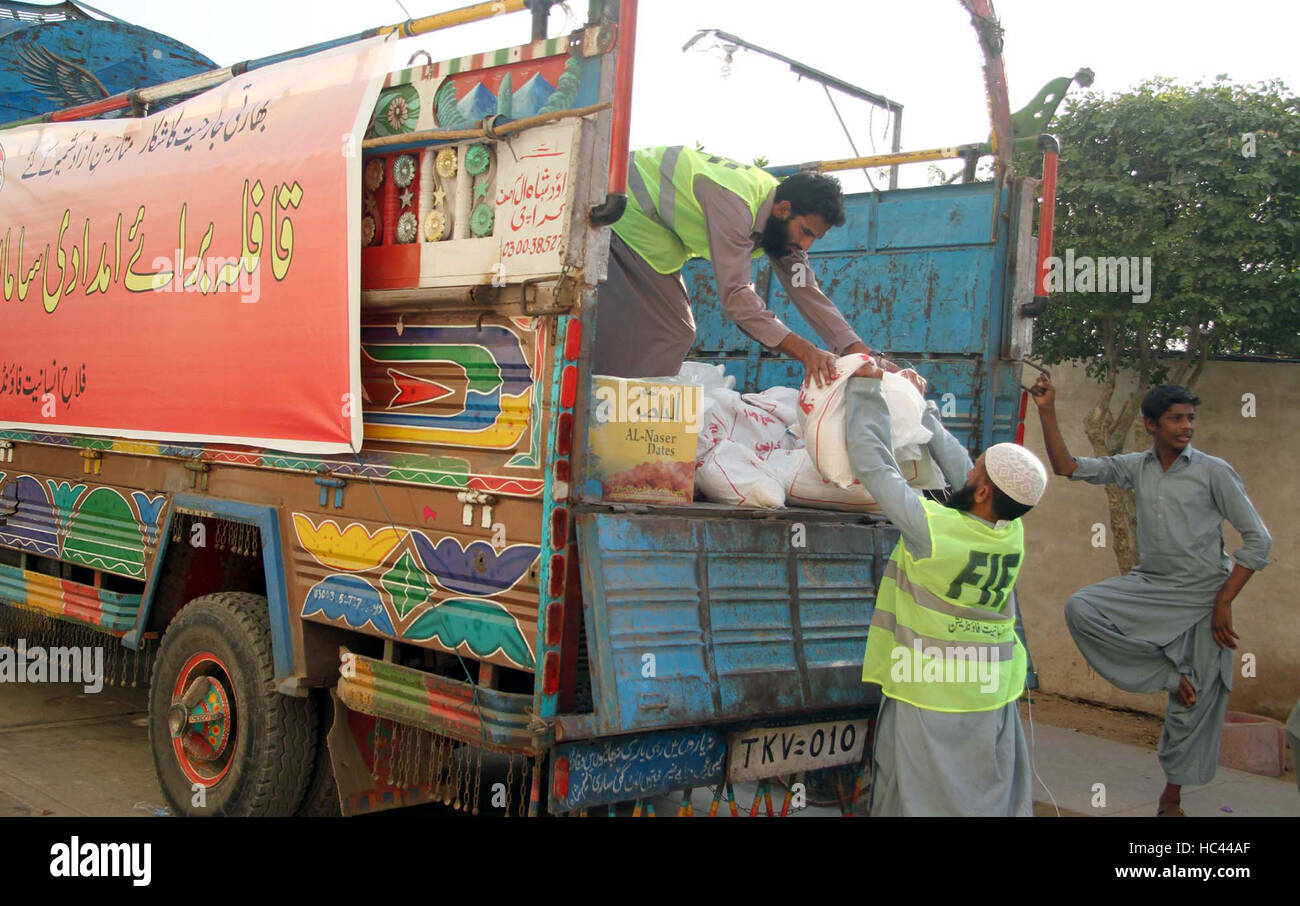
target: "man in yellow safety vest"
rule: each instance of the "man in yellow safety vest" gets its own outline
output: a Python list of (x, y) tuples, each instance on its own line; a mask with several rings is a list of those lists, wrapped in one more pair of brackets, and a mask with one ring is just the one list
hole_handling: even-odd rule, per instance
[[(628, 207), (613, 227), (607, 277), (597, 300), (595, 372), (626, 377), (676, 375), (695, 339), (695, 320), (680, 269), (691, 257), (710, 260), (724, 313), (749, 337), (802, 361), (806, 376), (822, 384), (831, 378), (838, 355), (870, 351), (837, 308), (820, 290), (806, 251), (831, 228), (846, 223), (842, 191), (836, 178), (807, 170), (779, 181), (763, 169), (680, 146), (641, 149), (630, 155)], [(831, 350), (821, 349), (791, 331), (769, 308), (752, 284), (752, 263), (765, 253), (795, 307)], [(887, 371), (898, 368), (881, 360)]]
[(872, 816), (961, 815), (1026, 816), (1032, 814), (1031, 768), (1016, 701), (1025, 687), (1027, 652), (1016, 635), (1014, 585), (1025, 556), (1022, 517), (1041, 499), (1048, 474), (1037, 457), (1016, 443), (991, 445), (973, 464), (966, 450), (940, 423), (935, 403), (929, 401), (922, 423), (933, 434), (927, 447), (954, 490), (945, 505), (924, 498), (906, 484), (893, 457), (889, 412), (880, 391), (881, 370), (870, 359), (849, 383), (846, 402), (846, 431), (853, 472), (901, 533), (877, 589), (864, 660), (863, 680), (880, 684), (883, 695), (872, 752)]

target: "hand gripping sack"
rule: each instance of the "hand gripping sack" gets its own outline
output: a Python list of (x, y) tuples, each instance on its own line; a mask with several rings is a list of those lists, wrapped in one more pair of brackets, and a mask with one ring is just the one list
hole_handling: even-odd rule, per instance
[[(836, 362), (837, 377), (823, 388), (811, 383), (802, 387), (799, 398), (799, 413), (805, 442), (812, 461), (823, 478), (841, 488), (850, 488), (856, 480), (847, 451), (845, 399), (848, 383), (867, 358), (862, 353), (842, 357)], [(920, 394), (906, 379), (887, 373), (882, 378), (881, 389), (890, 413), (892, 438), (895, 457), (901, 463), (923, 459), (921, 447), (930, 440), (931, 433), (920, 424), (925, 402)]]

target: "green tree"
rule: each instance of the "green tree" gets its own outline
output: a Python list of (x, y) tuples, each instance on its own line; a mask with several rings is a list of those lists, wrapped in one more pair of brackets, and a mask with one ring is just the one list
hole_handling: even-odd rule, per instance
[[(1125, 94), (1105, 96), (1093, 92), (1074, 99), (1053, 130), (1062, 142), (1054, 252), (1055, 256), (1151, 258), (1150, 300), (1135, 303), (1136, 292), (1057, 292), (1036, 329), (1035, 347), (1046, 362), (1083, 361), (1100, 390), (1095, 404), (1082, 419), (1095, 456), (1122, 452), (1130, 435), (1145, 444), (1139, 401), (1151, 387), (1165, 382), (1194, 387), (1208, 358), (1228, 353), (1300, 356), (1300, 103), (1280, 81), (1240, 86), (1221, 79), (1209, 85), (1180, 86), (1167, 79), (1151, 79)], [(1132, 495), (1108, 488), (1116, 557), (1122, 572), (1134, 565), (1136, 529)], [(1122, 372), (1137, 378), (1132, 393), (1117, 392)]]

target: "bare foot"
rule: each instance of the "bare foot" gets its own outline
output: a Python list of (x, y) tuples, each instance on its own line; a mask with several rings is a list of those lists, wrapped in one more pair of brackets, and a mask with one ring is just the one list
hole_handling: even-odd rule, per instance
[(1194, 689), (1186, 676), (1180, 676), (1180, 680), (1179, 687), (1175, 694), (1177, 701), (1185, 707), (1189, 708), (1194, 706), (1196, 701), (1196, 694)]
[(1186, 813), (1180, 807), (1181, 787), (1173, 784), (1167, 784), (1158, 801), (1157, 817), (1186, 817)]
[(1163, 798), (1158, 802), (1156, 817), (1186, 817), (1187, 815), (1182, 809), (1178, 801), (1170, 801)]

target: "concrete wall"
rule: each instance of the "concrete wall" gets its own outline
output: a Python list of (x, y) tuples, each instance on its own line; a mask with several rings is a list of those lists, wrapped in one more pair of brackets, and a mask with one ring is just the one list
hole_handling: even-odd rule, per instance
[[(1201, 398), (1193, 446), (1232, 463), (1245, 482), (1247, 491), (1274, 539), (1268, 568), (1256, 574), (1233, 604), (1234, 627), (1239, 636), (1236, 680), (1229, 708), (1285, 719), (1300, 695), (1300, 567), (1294, 542), (1300, 527), (1300, 365), (1210, 362), (1193, 390)], [(1092, 547), (1093, 524), (1104, 523), (1108, 543), (1111, 535), (1105, 490), (1100, 487), (1053, 476), (1043, 502), (1026, 518), (1027, 562), (1018, 583), (1029, 644), (1044, 691), (1162, 714), (1167, 696), (1121, 693), (1095, 673), (1078, 652), (1064, 622), (1064, 602), (1075, 590), (1118, 573), (1113, 549)], [(1081, 421), (1098, 399), (1100, 386), (1086, 376), (1082, 367), (1061, 365), (1051, 369), (1057, 388), (1057, 415), (1072, 454), (1093, 455)], [(1025, 433), (1025, 444), (1047, 462), (1037, 411), (1030, 400)], [(1240, 537), (1226, 520), (1222, 526), (1228, 554), (1240, 547)], [(1256, 677), (1242, 677), (1243, 652), (1256, 655)], [(1243, 417), (1243, 395), (1254, 394), (1256, 417)], [(1036, 373), (1027, 369), (1024, 384), (1031, 385)], [(1135, 441), (1126, 450), (1146, 449)]]

